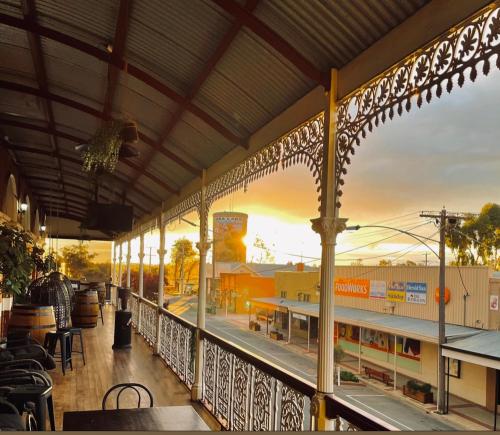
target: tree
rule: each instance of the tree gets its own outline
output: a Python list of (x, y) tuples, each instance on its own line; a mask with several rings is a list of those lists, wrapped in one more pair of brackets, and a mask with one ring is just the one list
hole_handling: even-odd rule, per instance
[(77, 245), (72, 245), (62, 249), (62, 259), (66, 266), (67, 273), (73, 278), (83, 277), (88, 270), (93, 268), (94, 264), (91, 261), (98, 255), (94, 253), (92, 254), (88, 252), (88, 247), (82, 244)]
[(350, 265), (353, 266), (363, 266), (363, 264), (362, 259), (356, 259), (358, 260), (351, 261)]
[(417, 263), (413, 262), (415, 261), (408, 260), (405, 262), (399, 263), (396, 265), (400, 266), (404, 266), (413, 267), (417, 266)]
[(258, 259), (254, 259), (254, 257), (252, 257), (252, 262), (256, 262), (262, 264), (267, 263), (267, 264), (275, 262), (275, 258), (272, 254), (270, 249), (267, 246), (263, 240), (263, 239), (258, 236), (256, 236), (253, 246), (254, 247), (258, 249), (259, 249), (260, 253), (259, 254)]
[(379, 261), (379, 266), (386, 267), (392, 266), (392, 262), (391, 260), (387, 260), (383, 259)]
[[(185, 238), (182, 238), (175, 241), (172, 248), (171, 261), (174, 267), (174, 277), (175, 287), (182, 292), (184, 291), (184, 284), (186, 281), (186, 275), (188, 275), (188, 279), (193, 267), (193, 263), (197, 261), (197, 254), (193, 247), (193, 243), (189, 240)], [(185, 274), (187, 270), (188, 274)]]
[(492, 203), (487, 203), (482, 208), (479, 216), (471, 216), (466, 219), (455, 229), (452, 228), (447, 231), (446, 240), (447, 246), (451, 248), (457, 259), (456, 263), (459, 265), (488, 265), (500, 271), (500, 264), (498, 256), (498, 251), (500, 248), (500, 205)]

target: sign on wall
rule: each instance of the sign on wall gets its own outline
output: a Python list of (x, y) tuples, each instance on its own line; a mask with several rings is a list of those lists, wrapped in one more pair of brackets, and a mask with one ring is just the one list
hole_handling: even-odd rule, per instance
[(368, 298), (370, 291), (370, 281), (363, 279), (341, 278), (337, 278), (335, 281), (335, 295), (342, 296), (346, 296), (362, 298)]
[(490, 310), (498, 311), (499, 309), (499, 296), (497, 295), (490, 295)]
[(296, 313), (293, 313), (292, 316), (294, 318), (300, 320), (306, 321), (307, 319), (308, 318), (304, 315)]
[(389, 301), (398, 302), (405, 302), (405, 282), (401, 282), (391, 281), (389, 284), (387, 291), (387, 298), (385, 298)]
[(426, 304), (427, 300), (426, 296), (427, 296), (427, 283), (410, 282), (406, 282), (406, 302), (410, 303), (421, 304)]
[(386, 297), (387, 290), (387, 286), (385, 281), (382, 281), (370, 280), (370, 287), (369, 296), (370, 298), (379, 299), (385, 299)]

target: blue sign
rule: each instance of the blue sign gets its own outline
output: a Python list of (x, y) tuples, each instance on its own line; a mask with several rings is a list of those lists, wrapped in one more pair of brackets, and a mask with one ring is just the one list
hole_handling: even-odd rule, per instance
[(410, 282), (406, 282), (406, 302), (411, 303), (422, 304), (426, 304), (427, 300), (427, 283)]

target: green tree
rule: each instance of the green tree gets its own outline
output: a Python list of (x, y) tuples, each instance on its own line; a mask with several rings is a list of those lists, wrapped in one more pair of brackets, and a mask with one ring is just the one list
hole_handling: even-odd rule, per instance
[(498, 251), (500, 248), (500, 205), (492, 203), (487, 203), (482, 208), (479, 216), (471, 216), (466, 219), (458, 226), (454, 228), (452, 227), (447, 231), (446, 242), (447, 246), (450, 247), (456, 256), (458, 265), (488, 265), (498, 270), (500, 269), (500, 264), (498, 256)]
[(256, 236), (253, 246), (259, 250), (259, 254), (257, 258), (252, 257), (252, 262), (256, 262), (261, 264), (268, 263), (274, 263), (276, 258), (272, 255), (271, 251), (265, 243), (261, 237)]
[(72, 245), (62, 249), (62, 260), (66, 265), (66, 272), (73, 278), (85, 277), (85, 272), (92, 268), (93, 266), (92, 260), (98, 255), (94, 253), (93, 254), (89, 253), (88, 247), (82, 244), (77, 245)]
[(386, 267), (392, 266), (392, 262), (391, 260), (387, 260), (383, 259), (379, 261), (379, 266)]
[(184, 291), (184, 284), (187, 282), (185, 278), (189, 278), (194, 267), (193, 263), (197, 261), (197, 254), (191, 241), (185, 238), (182, 238), (175, 241), (171, 253), (171, 261), (174, 271), (173, 271), (175, 286), (180, 292)]

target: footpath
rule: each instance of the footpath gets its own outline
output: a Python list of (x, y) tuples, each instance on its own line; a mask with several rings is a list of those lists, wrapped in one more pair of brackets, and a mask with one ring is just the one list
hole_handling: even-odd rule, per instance
[[(483, 407), (466, 401), (450, 394), (449, 413), (445, 415), (439, 415), (440, 419), (459, 430), (474, 431), (484, 431), (493, 429), (493, 412), (489, 411)], [(424, 404), (408, 397), (404, 395), (401, 389), (395, 389), (375, 379), (370, 379), (362, 373), (358, 374), (358, 360), (348, 356), (338, 365), (344, 369), (353, 372), (360, 379), (360, 383), (374, 388), (380, 391), (385, 395), (394, 397), (401, 402), (413, 407), (423, 410), (426, 414), (435, 414), (436, 410), (436, 404)], [(316, 362), (317, 356), (317, 346), (311, 343), (309, 352), (307, 350), (305, 342), (289, 343), (285, 340), (272, 340), (276, 344), (284, 347), (293, 352), (312, 359)], [(266, 337), (266, 331), (264, 327), (262, 331), (250, 331), (248, 325), (249, 321), (247, 316), (220, 313), (217, 317), (223, 319), (239, 328), (257, 335)], [(362, 366), (378, 367), (362, 360)]]

